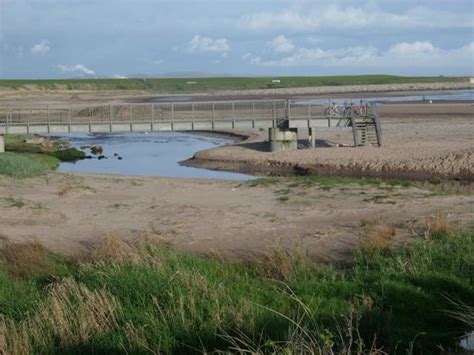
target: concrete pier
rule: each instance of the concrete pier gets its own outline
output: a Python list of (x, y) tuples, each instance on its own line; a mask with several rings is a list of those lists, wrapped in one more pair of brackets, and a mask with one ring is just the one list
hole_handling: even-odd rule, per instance
[(0, 153), (3, 153), (5, 150), (4, 136), (2, 135), (0, 135)]
[(270, 147), (272, 152), (288, 150), (297, 150), (298, 140), (297, 128), (269, 128), (269, 137)]

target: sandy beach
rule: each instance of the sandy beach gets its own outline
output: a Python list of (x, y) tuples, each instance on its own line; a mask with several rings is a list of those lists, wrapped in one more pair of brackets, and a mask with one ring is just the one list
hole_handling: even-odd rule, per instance
[[(367, 232), (367, 224), (397, 225), (397, 239), (401, 244), (409, 241), (412, 234), (439, 211), (449, 216), (451, 224), (461, 226), (472, 221), (474, 196), (470, 194), (454, 194), (416, 187), (342, 185), (328, 188), (323, 186), (296, 186), (286, 183), (267, 186), (253, 186), (249, 183), (211, 180), (168, 178), (143, 178), (99, 175), (51, 173), (47, 176), (25, 180), (0, 179), (0, 236), (15, 241), (38, 240), (53, 250), (70, 255), (76, 255), (88, 249), (105, 234), (128, 238), (146, 233), (156, 234), (164, 240), (182, 249), (205, 254), (216, 253), (225, 257), (248, 260), (277, 248), (287, 248), (307, 253), (317, 262), (344, 258), (358, 245), (359, 237)], [(12, 204), (10, 200), (21, 201), (21, 208)]]

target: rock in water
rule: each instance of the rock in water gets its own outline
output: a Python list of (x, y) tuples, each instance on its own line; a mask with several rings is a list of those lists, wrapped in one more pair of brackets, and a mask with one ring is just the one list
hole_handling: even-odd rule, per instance
[(91, 147), (91, 153), (95, 155), (101, 155), (103, 153), (103, 149), (100, 145), (96, 145)]

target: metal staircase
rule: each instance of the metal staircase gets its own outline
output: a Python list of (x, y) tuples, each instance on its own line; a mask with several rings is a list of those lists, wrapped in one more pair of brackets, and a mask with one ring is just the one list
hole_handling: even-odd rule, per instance
[(357, 111), (353, 110), (349, 113), (352, 127), (355, 146), (382, 146), (382, 136), (380, 123), (377, 115), (375, 103), (368, 103), (363, 106), (361, 110)]

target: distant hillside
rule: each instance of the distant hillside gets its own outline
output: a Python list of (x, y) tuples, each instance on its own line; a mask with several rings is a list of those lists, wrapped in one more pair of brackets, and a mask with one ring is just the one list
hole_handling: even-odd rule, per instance
[(193, 73), (180, 73), (187, 74), (187, 77), (159, 78), (95, 79), (67, 79), (45, 80), (0, 80), (0, 88), (19, 90), (89, 90), (93, 91), (102, 90), (124, 90), (147, 91), (162, 93), (180, 93), (209, 92), (221, 90), (244, 90), (278, 88), (311, 87), (330, 86), (353, 85), (392, 84), (427, 83), (439, 82), (468, 81), (468, 77), (407, 77), (387, 75), (334, 76), (300, 77), (212, 77), (202, 78)]

